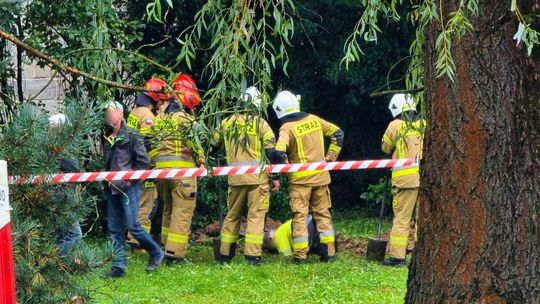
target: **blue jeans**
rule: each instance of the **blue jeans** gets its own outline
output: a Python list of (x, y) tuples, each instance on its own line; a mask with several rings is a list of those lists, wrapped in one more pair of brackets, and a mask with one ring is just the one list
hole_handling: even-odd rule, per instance
[(161, 248), (153, 239), (141, 225), (138, 220), (138, 212), (141, 189), (141, 184), (137, 181), (132, 181), (130, 186), (126, 186), (121, 190), (125, 193), (115, 194), (111, 194), (110, 190), (107, 191), (108, 201), (108, 227), (109, 233), (112, 243), (114, 253), (113, 262), (113, 266), (121, 269), (125, 271), (127, 267), (127, 254), (125, 246), (125, 230), (127, 229), (147, 252), (152, 256), (154, 256), (161, 253)]
[(62, 256), (66, 256), (72, 247), (80, 242), (82, 237), (82, 233), (81, 228), (78, 222), (76, 222), (72, 225), (62, 228), (59, 238), (59, 254)]

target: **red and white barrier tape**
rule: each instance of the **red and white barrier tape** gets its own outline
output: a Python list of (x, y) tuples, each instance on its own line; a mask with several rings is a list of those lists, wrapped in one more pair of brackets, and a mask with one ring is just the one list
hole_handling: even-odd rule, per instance
[(186, 177), (220, 176), (231, 175), (258, 174), (263, 170), (269, 173), (290, 173), (304, 171), (321, 170), (325, 171), (348, 170), (376, 169), (381, 168), (404, 168), (418, 165), (414, 159), (384, 159), (382, 160), (363, 160), (355, 161), (325, 162), (301, 164), (291, 164), (260, 166), (215, 167), (211, 172), (205, 168), (163, 169), (127, 171), (96, 172), (76, 173), (63, 173), (47, 175), (39, 175), (27, 177), (15, 176), (9, 176), (9, 184), (53, 183), (73, 183), (128, 180), (161, 179), (168, 179)]

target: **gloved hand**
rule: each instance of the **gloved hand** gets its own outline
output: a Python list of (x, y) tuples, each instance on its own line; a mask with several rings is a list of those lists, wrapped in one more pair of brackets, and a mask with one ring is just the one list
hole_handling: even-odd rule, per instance
[(328, 162), (332, 162), (336, 161), (338, 156), (335, 152), (329, 151), (328, 152), (325, 157), (325, 160)]
[(206, 163), (206, 158), (204, 154), (201, 154), (198, 156), (197, 163), (200, 167), (204, 167)]

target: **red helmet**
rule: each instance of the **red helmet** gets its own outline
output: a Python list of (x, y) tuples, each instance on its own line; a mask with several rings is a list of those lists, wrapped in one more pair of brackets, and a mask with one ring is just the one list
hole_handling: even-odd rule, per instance
[(163, 90), (163, 88), (167, 86), (167, 83), (161, 79), (152, 77), (151, 79), (146, 82), (145, 88), (150, 91), (145, 92), (154, 102), (158, 102), (162, 100), (166, 100), (171, 98), (171, 94), (169, 93), (157, 92), (153, 92), (151, 91)]
[(194, 107), (200, 104), (201, 100), (197, 87), (194, 80), (190, 76), (186, 74), (179, 74), (173, 83), (173, 90), (181, 92), (183, 93), (175, 93), (178, 99), (184, 106), (190, 110), (193, 110)]

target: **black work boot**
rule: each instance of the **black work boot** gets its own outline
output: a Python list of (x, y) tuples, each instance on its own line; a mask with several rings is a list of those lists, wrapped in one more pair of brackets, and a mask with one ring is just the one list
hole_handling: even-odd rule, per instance
[(297, 265), (301, 265), (306, 263), (306, 259), (304, 259), (295, 257), (292, 259), (292, 263)]
[(231, 256), (224, 255), (220, 255), (219, 259), (218, 260), (219, 263), (222, 264), (230, 264), (232, 260), (233, 257)]
[(399, 259), (391, 257), (389, 258), (384, 260), (382, 264), (385, 266), (389, 266), (400, 267), (405, 266), (405, 259)]
[(331, 262), (335, 261), (336, 257), (335, 255), (329, 255), (328, 251), (328, 244), (319, 244), (319, 251), (320, 261), (323, 262)]
[(164, 258), (164, 263), (166, 263), (168, 265), (178, 264), (185, 263), (187, 262), (186, 258), (180, 257), (178, 257), (166, 255)]
[(120, 278), (125, 276), (126, 275), (126, 271), (120, 268), (116, 267), (112, 267), (111, 270), (103, 275), (104, 278)]
[(225, 264), (229, 264), (232, 260), (235, 255), (236, 251), (237, 243), (232, 243), (230, 246), (229, 251), (229, 255), (225, 255), (221, 254), (221, 247), (219, 243), (219, 246), (214, 243), (214, 256), (216, 260), (220, 263)]
[(245, 257), (247, 264), (255, 266), (259, 266), (263, 264), (264, 262), (261, 256), (252, 256), (246, 255)]
[(148, 273), (155, 271), (161, 264), (164, 258), (164, 253), (160, 249), (159, 253), (156, 254), (150, 257), (146, 270)]

